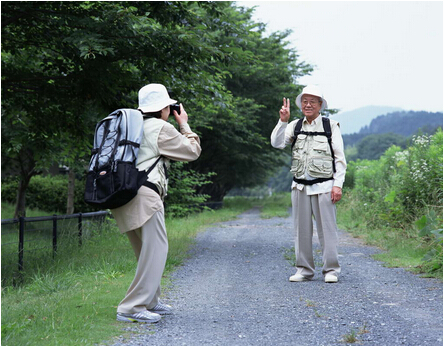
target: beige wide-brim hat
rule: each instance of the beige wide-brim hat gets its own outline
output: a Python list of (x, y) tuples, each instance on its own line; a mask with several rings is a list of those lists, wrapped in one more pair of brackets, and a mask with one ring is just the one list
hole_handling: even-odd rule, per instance
[(139, 104), (138, 109), (145, 113), (152, 112), (156, 112), (161, 110), (169, 105), (177, 103), (177, 101), (170, 98), (167, 90), (165, 86), (161, 84), (152, 83), (145, 86), (140, 89), (138, 94)]
[(303, 89), (302, 93), (297, 96), (296, 101), (296, 105), (302, 110), (301, 99), (304, 94), (316, 96), (321, 98), (322, 100), (322, 105), (320, 110), (321, 112), (325, 109), (327, 108), (327, 102), (324, 98), (321, 90), (318, 86), (312, 85), (308, 85)]

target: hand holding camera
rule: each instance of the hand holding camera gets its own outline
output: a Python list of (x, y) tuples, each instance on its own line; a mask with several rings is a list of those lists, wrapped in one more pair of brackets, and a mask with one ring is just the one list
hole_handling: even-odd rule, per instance
[(188, 116), (185, 110), (184, 109), (182, 104), (172, 104), (174, 105), (170, 105), (170, 115), (174, 115), (176, 121), (179, 125), (186, 124), (188, 121)]

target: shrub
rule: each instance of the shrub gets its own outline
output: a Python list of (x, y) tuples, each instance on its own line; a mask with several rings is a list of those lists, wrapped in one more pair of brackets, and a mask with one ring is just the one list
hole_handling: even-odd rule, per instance
[[(203, 209), (202, 205), (209, 197), (205, 195), (196, 194), (196, 188), (210, 182), (207, 181), (212, 174), (200, 174), (186, 168), (186, 164), (179, 162), (174, 162), (169, 171), (169, 188), (168, 195), (166, 199), (166, 213), (172, 217), (182, 217)], [(26, 203), (28, 208), (37, 208), (44, 211), (65, 214), (66, 212), (68, 185), (68, 175), (45, 176), (40, 175), (32, 178), (26, 192)], [(75, 200), (74, 202), (75, 212), (84, 212), (97, 211), (98, 209), (87, 204), (83, 201), (84, 196), (85, 180), (75, 180)], [(18, 178), (9, 178), (2, 181), (2, 201), (15, 204), (18, 185)]]
[[(32, 178), (26, 192), (26, 205), (30, 208), (37, 208), (44, 211), (50, 212), (54, 212), (62, 214), (66, 213), (66, 209), (68, 188), (68, 175), (47, 176), (39, 175)], [(10, 178), (2, 181), (2, 200), (11, 203), (15, 204), (18, 186), (18, 178)], [(83, 200), (83, 196), (85, 183), (83, 180), (76, 180), (75, 185), (75, 199), (74, 204), (76, 212), (85, 212), (97, 210), (87, 205)]]
[(203, 203), (210, 197), (207, 195), (196, 194), (196, 188), (206, 184), (211, 183), (208, 179), (214, 173), (204, 174), (198, 173), (192, 170), (187, 170), (186, 163), (180, 162), (173, 162), (169, 171), (169, 180), (168, 195), (166, 198), (166, 214), (170, 217), (183, 217), (203, 209)]
[[(433, 136), (421, 135), (413, 136), (409, 147), (405, 151), (397, 146), (393, 146), (386, 151), (379, 160), (359, 160), (351, 165), (353, 187), (350, 193), (350, 198), (358, 201), (354, 206), (354, 213), (365, 220), (370, 227), (382, 228), (387, 227), (402, 233), (404, 237), (414, 237), (431, 249), (423, 260), (430, 263), (424, 267), (429, 272), (439, 270), (442, 266), (442, 228), (425, 226), (426, 220), (433, 219), (442, 224), (443, 184), (443, 135), (442, 130), (438, 130)], [(417, 219), (421, 220), (421, 233), (411, 233), (412, 226)]]

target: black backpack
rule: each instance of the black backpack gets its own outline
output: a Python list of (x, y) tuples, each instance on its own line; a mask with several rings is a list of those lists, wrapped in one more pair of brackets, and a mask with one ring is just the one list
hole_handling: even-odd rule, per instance
[[(332, 145), (332, 132), (329, 118), (321, 117), (323, 126), (324, 132), (312, 132), (302, 131), (303, 119), (300, 119), (296, 124), (294, 130), (294, 139), (292, 143), (291, 149), (293, 150), (293, 148), (296, 142), (298, 135), (302, 134), (310, 136), (320, 136), (318, 135), (326, 136), (331, 152), (333, 168), (333, 172), (336, 173), (335, 160), (334, 153)], [(332, 178), (319, 178), (312, 180), (308, 180), (296, 179), (294, 176), (293, 181), (306, 185), (311, 185), (325, 181), (334, 179)]]
[(160, 157), (148, 171), (139, 171), (136, 167), (137, 155), (143, 135), (143, 115), (139, 110), (129, 109), (120, 109), (113, 112), (98, 123), (95, 130), (94, 141), (89, 168), (86, 179), (86, 184), (84, 198), (85, 202), (93, 206), (104, 209), (113, 209), (124, 205), (136, 196), (140, 187), (146, 183), (148, 174), (159, 161)]

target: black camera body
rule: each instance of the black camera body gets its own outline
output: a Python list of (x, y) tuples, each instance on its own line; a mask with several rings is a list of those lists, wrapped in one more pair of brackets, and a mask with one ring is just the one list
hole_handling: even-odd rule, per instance
[(176, 110), (177, 113), (180, 114), (180, 105), (178, 104), (173, 104), (171, 105), (170, 106), (170, 116), (174, 116), (174, 112), (172, 111)]

